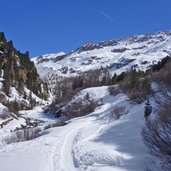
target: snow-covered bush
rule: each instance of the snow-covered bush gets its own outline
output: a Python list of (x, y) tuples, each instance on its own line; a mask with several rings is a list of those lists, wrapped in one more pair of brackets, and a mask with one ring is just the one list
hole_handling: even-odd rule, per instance
[(18, 142), (24, 141), (31, 140), (39, 136), (41, 131), (43, 130), (39, 127), (35, 127), (37, 128), (27, 128), (22, 130), (14, 131), (16, 132), (11, 132), (11, 134), (5, 138), (3, 140), (4, 143), (9, 144), (13, 143)]
[(65, 125), (65, 123), (61, 121), (60, 122), (56, 122), (48, 123), (43, 127), (43, 130), (46, 130), (50, 128), (57, 127)]

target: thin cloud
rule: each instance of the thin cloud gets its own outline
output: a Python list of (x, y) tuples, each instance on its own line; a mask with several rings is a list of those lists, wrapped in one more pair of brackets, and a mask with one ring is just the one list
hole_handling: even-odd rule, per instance
[(119, 27), (123, 29), (125, 28), (115, 19), (105, 12), (101, 10), (100, 13), (109, 20)]

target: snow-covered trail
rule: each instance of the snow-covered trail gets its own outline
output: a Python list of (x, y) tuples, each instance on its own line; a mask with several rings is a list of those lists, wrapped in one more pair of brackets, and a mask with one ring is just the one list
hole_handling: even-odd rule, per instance
[[(103, 87), (98, 89), (97, 89), (92, 93), (94, 97), (100, 95), (100, 99), (103, 93), (104, 105), (99, 107), (92, 113), (90, 115), (70, 120), (67, 125), (60, 127), (52, 128), (43, 132), (42, 136), (30, 141), (17, 143), (8, 145), (0, 149), (0, 170), (5, 171), (15, 170), (20, 171), (43, 171), (144, 171), (148, 162), (152, 160), (151, 156), (148, 155), (141, 138), (141, 128), (144, 122), (143, 113), (144, 105), (133, 105), (128, 102), (126, 96), (122, 94), (112, 97), (107, 94), (107, 88)], [(125, 106), (129, 113), (118, 120), (115, 120), (111, 115), (112, 108), (118, 105)], [(40, 119), (40, 107), (37, 111), (38, 116)], [(36, 111), (32, 111), (34, 114), (36, 118)], [(89, 89), (88, 91), (93, 91), (93, 89)]]
[(72, 171), (91, 170), (99, 170), (103, 166), (103, 170), (109, 167), (110, 166), (112, 170), (114, 166), (119, 166), (123, 163), (124, 157), (123, 157), (118, 153), (116, 151), (112, 152), (110, 150), (107, 146), (102, 148), (104, 148), (103, 153), (98, 150), (103, 147), (99, 146), (98, 148), (98, 145), (90, 141), (92, 141), (96, 138), (107, 125), (102, 124), (97, 121), (98, 115), (97, 117), (97, 113), (102, 112), (108, 112), (109, 108), (108, 110), (109, 105), (105, 105), (105, 111), (104, 108), (100, 108), (93, 114), (86, 117), (83, 117), (72, 120), (72, 122), (66, 126), (65, 125), (66, 128), (57, 136), (59, 140), (56, 140), (54, 145), (52, 149), (51, 150), (51, 158), (48, 160), (51, 161), (49, 169), (51, 171), (68, 171), (68, 170)]
[(59, 136), (60, 137), (56, 144), (55, 145), (52, 154), (52, 166), (51, 171), (59, 170), (64, 171), (69, 171), (67, 170), (74, 171), (75, 169), (73, 157), (73, 153), (72, 152), (73, 146), (77, 136), (79, 135), (79, 131), (82, 129), (86, 129), (86, 127), (90, 126), (90, 122), (79, 122), (78, 120), (77, 124), (72, 124), (68, 126), (67, 127)]

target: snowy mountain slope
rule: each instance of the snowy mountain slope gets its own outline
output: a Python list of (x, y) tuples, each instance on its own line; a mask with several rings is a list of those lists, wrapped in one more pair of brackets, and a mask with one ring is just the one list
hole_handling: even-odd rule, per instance
[(77, 49), (73, 51), (66, 54), (62, 53), (50, 55), (45, 55), (38, 57), (32, 59), (36, 65), (38, 71), (42, 78), (48, 75), (56, 74), (64, 76), (74, 76), (80, 73), (85, 71), (97, 69), (101, 67), (107, 67), (112, 73), (116, 73), (118, 74), (124, 71), (129, 70), (133, 67), (137, 68), (141, 70), (145, 70), (151, 65), (159, 61), (163, 58), (171, 54), (171, 31), (158, 32), (158, 33), (142, 35), (132, 36), (116, 40), (107, 41), (96, 43), (89, 42)]
[[(17, 114), (15, 114), (9, 110), (9, 108), (4, 105), (1, 102), (0, 104), (0, 133), (1, 135), (0, 140), (1, 138), (3, 133), (6, 132), (14, 131), (17, 128), (21, 128), (22, 126), (20, 125), (26, 125), (26, 120), (21, 117)], [(17, 102), (25, 108), (30, 105), (30, 103), (29, 99), (25, 99), (25, 98), (21, 96), (15, 88), (16, 87), (11, 87), (9, 97), (5, 95), (5, 93), (1, 91), (0, 92), (1, 96), (3, 97), (3, 101), (2, 102), (7, 102), (9, 103), (14, 101)], [(41, 105), (46, 104), (47, 102), (41, 99), (33, 93), (32, 96), (32, 98), (38, 106), (38, 104)], [(26, 96), (29, 96), (30, 92), (25, 86), (24, 89)]]
[[(114, 97), (109, 95), (106, 87), (97, 87), (93, 88), (85, 89), (74, 98), (83, 98), (88, 92), (91, 97), (97, 100), (103, 98), (103, 105), (99, 107), (92, 113), (90, 115), (70, 120), (67, 125), (60, 127), (50, 129), (42, 133), (42, 136), (30, 141), (11, 144), (3, 147), (0, 150), (0, 170), (6, 171), (13, 170), (22, 171), (24, 166), (25, 171), (103, 171), (144, 171), (147, 165), (153, 166), (154, 165), (148, 161), (153, 161), (153, 159), (147, 152), (141, 138), (141, 129), (144, 122), (143, 112), (144, 110), (144, 104), (137, 105), (131, 104), (128, 100), (126, 95), (120, 94)], [(117, 120), (113, 119), (111, 113), (112, 109), (117, 106), (125, 106), (128, 113)], [(32, 110), (34, 116), (36, 118), (36, 111)], [(37, 115), (40, 119), (40, 110)]]
[[(41, 77), (45, 77), (47, 73), (51, 73), (55, 70), (55, 66), (51, 64), (51, 62), (49, 64), (49, 61), (55, 61), (56, 59), (60, 59), (64, 57), (62, 56), (65, 56), (65, 53), (63, 52), (59, 52), (61, 53), (53, 54), (48, 54), (33, 58), (32, 61), (38, 65), (36, 65), (37, 69), (41, 72)], [(41, 65), (41, 67), (38, 66)], [(42, 67), (42, 71), (41, 69)]]

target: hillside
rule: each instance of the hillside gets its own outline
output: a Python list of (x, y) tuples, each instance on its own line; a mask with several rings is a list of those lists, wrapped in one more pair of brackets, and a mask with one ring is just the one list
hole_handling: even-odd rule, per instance
[(48, 88), (46, 83), (40, 79), (39, 75), (35, 66), (33, 62), (30, 61), (29, 52), (23, 53), (15, 49), (15, 48), (12, 41), (7, 41), (3, 32), (0, 32), (0, 103), (2, 107), (1, 108), (2, 112), (1, 110), (0, 118), (4, 118), (8, 117), (9, 114), (7, 115), (8, 111), (17, 114), (19, 110), (26, 109), (30, 108), (41, 102), (43, 99), (47, 99), (48, 95)]

